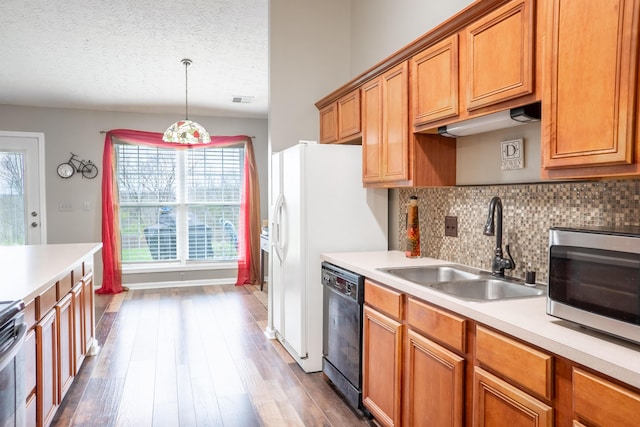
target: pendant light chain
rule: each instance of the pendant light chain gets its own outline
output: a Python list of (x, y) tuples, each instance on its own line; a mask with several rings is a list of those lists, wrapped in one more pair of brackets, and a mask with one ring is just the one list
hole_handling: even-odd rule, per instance
[(185, 119), (187, 120), (189, 119), (188, 110), (188, 68), (191, 64), (193, 62), (189, 59), (186, 58), (182, 60), (182, 62), (185, 66)]

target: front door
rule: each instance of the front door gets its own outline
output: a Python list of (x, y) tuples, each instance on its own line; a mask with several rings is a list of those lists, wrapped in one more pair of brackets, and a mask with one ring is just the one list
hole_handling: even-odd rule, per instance
[(46, 243), (46, 233), (44, 204), (44, 134), (38, 133), (0, 131), (0, 246), (14, 245), (41, 244)]

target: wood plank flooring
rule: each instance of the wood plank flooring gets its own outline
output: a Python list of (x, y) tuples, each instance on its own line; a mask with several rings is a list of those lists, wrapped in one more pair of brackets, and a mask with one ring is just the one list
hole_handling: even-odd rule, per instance
[(361, 414), (352, 410), (333, 389), (322, 373), (305, 374), (276, 340), (268, 340), (263, 333), (267, 323), (266, 296), (255, 286), (208, 286), (198, 287), (143, 290), (133, 290), (111, 297), (96, 295), (97, 338), (102, 347), (98, 356), (87, 358), (74, 384), (63, 401), (52, 426), (182, 426), (376, 426), (375, 422), (364, 419)]

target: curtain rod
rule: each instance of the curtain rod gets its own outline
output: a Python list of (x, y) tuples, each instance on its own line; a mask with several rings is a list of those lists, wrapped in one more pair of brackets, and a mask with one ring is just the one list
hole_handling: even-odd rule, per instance
[[(100, 130), (99, 133), (101, 134), (105, 134), (108, 132), (104, 130)], [(257, 137), (253, 136), (248, 136), (252, 139), (254, 139)]]

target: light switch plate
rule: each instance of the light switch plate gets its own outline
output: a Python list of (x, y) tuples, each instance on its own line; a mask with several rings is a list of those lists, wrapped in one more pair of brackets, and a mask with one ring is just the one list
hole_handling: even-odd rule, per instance
[(522, 138), (513, 140), (503, 141), (501, 145), (501, 168), (503, 171), (508, 170), (524, 169), (524, 143)]

